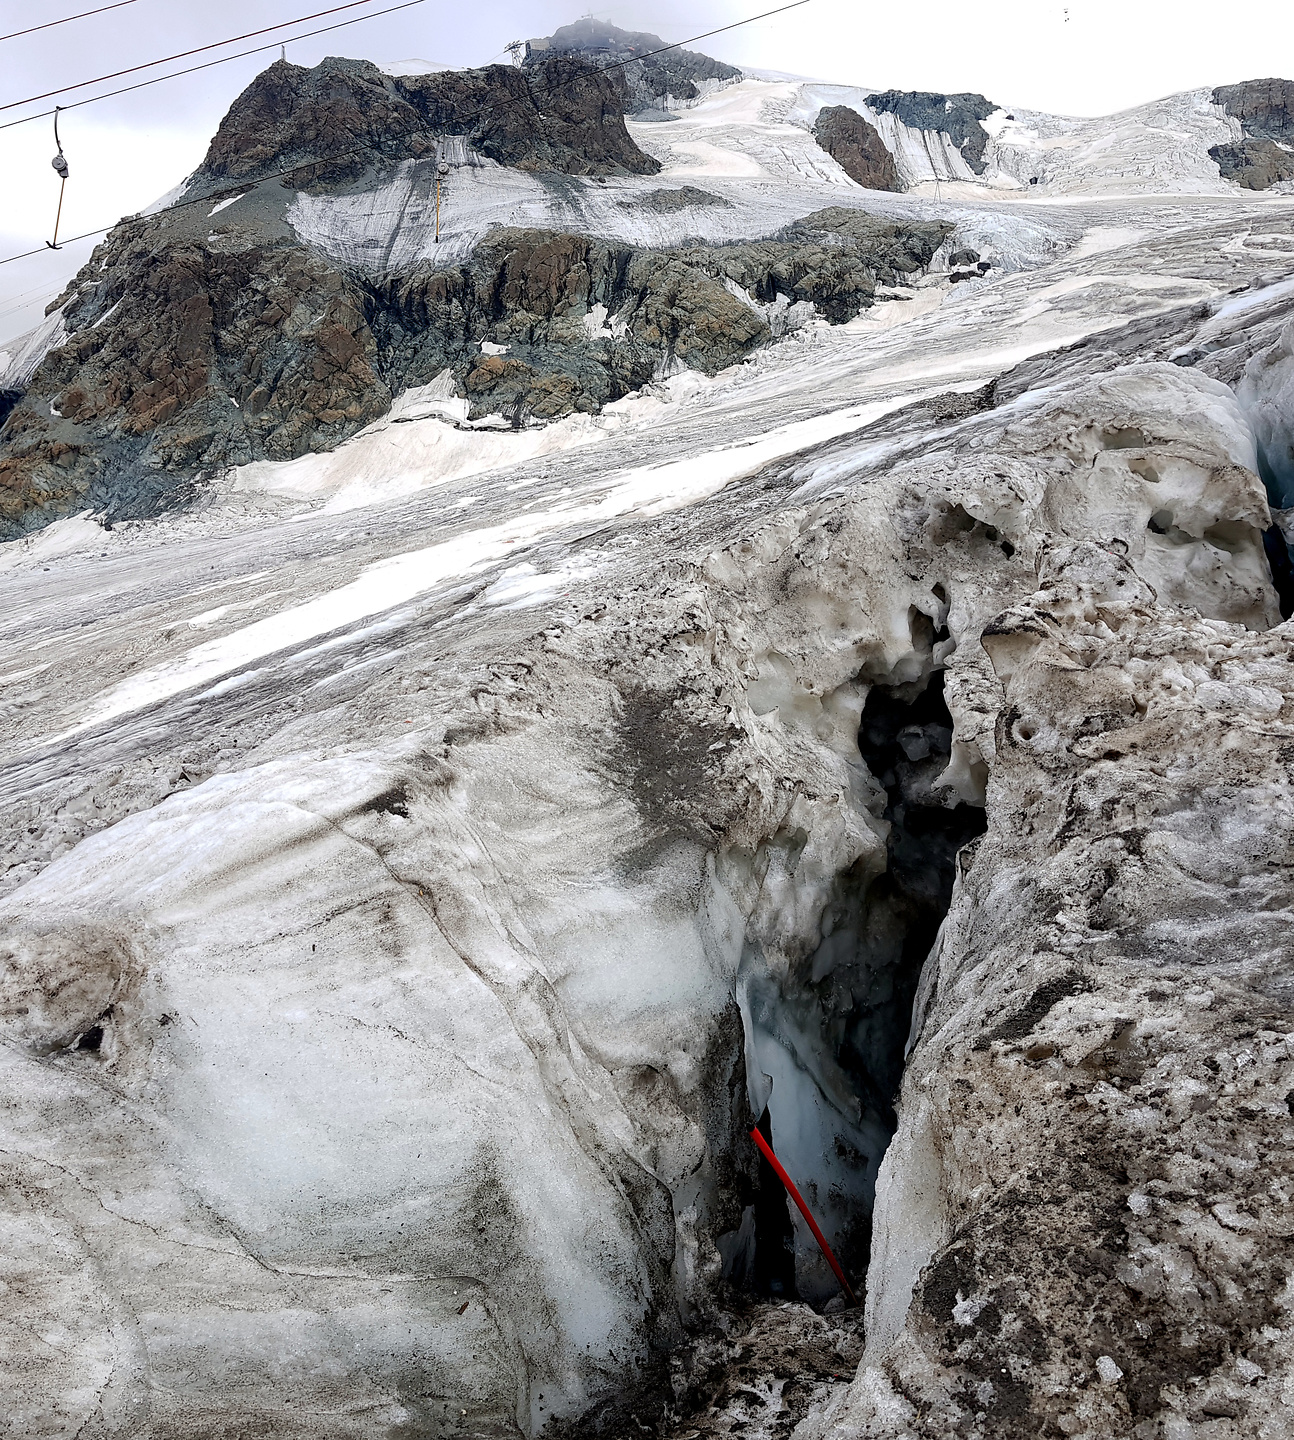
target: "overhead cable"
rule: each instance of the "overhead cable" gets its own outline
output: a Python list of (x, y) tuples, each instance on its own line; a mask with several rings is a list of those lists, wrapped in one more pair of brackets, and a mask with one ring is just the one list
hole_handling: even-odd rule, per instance
[[(311, 31), (287, 37), (283, 39), (164, 75), (156, 77), (55, 108), (62, 110), (77, 108), (209, 68), (252, 55), (263, 53), (308, 38), (327, 33), (420, 4), (427, 0), (404, 0), (404, 3)], [(54, 109), (39, 112), (0, 124), (0, 131), (46, 117), (54, 113)], [(373, 0), (363, 0), (364, 4)]]
[[(280, 42), (276, 42), (254, 48), (199, 65), (80, 100), (58, 108), (65, 109), (78, 108), (104, 99), (111, 98), (234, 60), (274, 49)], [(684, 40), (602, 68), (606, 71), (622, 69), (633, 63), (755, 22), (807, 4), (811, 0), (794, 0), (792, 3)], [(286, 38), (287, 44), (391, 13), (424, 2), (424, 0), (408, 0), (406, 3), (313, 31)], [(54, 114), (52, 109), (0, 124), (0, 130), (24, 124)]]
[(96, 9), (52, 21), (0, 36), (0, 43), (61, 25), (107, 12), (135, 3), (137, 0), (114, 0), (116, 2)]
[(349, 0), (344, 4), (239, 35), (130, 67), (89, 80), (58, 88), (29, 97), (0, 105), (0, 111), (6, 110), (100, 83), (183, 58), (202, 53), (250, 38), (362, 5), (374, 3), (374, 0)]
[[(732, 30), (810, 3), (812, 0), (793, 0), (793, 3), (741, 20), (669, 45), (630, 60), (599, 68), (601, 73), (622, 69), (637, 60), (692, 44), (699, 40)], [(361, 154), (363, 149), (377, 150), (371, 143), (365, 142), (362, 147), (357, 147), (329, 156), (324, 156), (289, 167), (252, 178), (244, 182), (232, 182), (228, 188), (235, 189), (239, 183), (246, 183), (250, 188), (267, 182), (321, 166), (334, 164), (342, 160)], [(169, 214), (179, 209), (198, 204), (211, 204), (218, 196), (218, 192), (214, 192), (189, 200), (182, 200), (155, 213), (159, 215)], [(81, 234), (64, 241), (66, 245), (107, 233), (118, 224), (126, 222), (119, 220), (110, 224)], [(16, 255), (0, 258), (0, 265), (11, 263), (25, 258), (44, 253), (44, 249), (34, 249)], [(569, 80), (552, 86), (550, 90), (559, 90), (589, 77), (583, 74), (578, 74)], [(406, 4), (392, 8), (399, 9), (408, 8), (413, 4), (423, 3), (423, 0), (406, 0)], [(514, 101), (499, 105), (496, 110), (506, 110), (521, 102)], [(384, 11), (375, 13), (383, 14), (391, 12)], [(339, 25), (331, 28), (341, 28)], [(275, 47), (268, 46), (261, 49)], [(357, 23), (353, 21), (344, 23)]]
[(606, 71), (623, 69), (631, 64), (696, 42), (735, 29), (807, 4), (811, 0), (793, 0), (793, 2), (774, 9), (712, 30), (660, 48), (605, 67), (598, 67)]

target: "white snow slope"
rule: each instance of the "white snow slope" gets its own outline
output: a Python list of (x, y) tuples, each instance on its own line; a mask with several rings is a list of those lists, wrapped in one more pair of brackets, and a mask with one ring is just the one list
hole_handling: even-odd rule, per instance
[[(722, 241), (771, 234), (796, 217), (828, 205), (860, 205), (892, 215), (912, 214), (910, 199), (863, 190), (813, 140), (812, 125), (824, 105), (847, 104), (875, 124), (893, 154), (908, 190), (949, 203), (982, 243), (1010, 266), (1035, 262), (1045, 242), (1028, 209), (1000, 207), (990, 214), (963, 211), (957, 203), (992, 199), (1029, 201), (1146, 195), (1238, 197), (1207, 153), (1210, 146), (1240, 138), (1240, 127), (1201, 91), (1183, 93), (1107, 118), (1073, 119), (1020, 110), (999, 110), (984, 123), (991, 136), (984, 175), (976, 177), (944, 135), (915, 130), (866, 106), (867, 88), (748, 78), (680, 111), (671, 123), (628, 123), (637, 145), (663, 163), (659, 176), (606, 178), (537, 175), (511, 170), (481, 159), (455, 170), (446, 188), (437, 246), (432, 179), (428, 166), (408, 163), (395, 180), (375, 191), (341, 197), (299, 195), (290, 217), (300, 234), (339, 260), (385, 271), (417, 261), (457, 264), (492, 225), (565, 228), (647, 246), (667, 246), (691, 239)], [(641, 203), (652, 191), (685, 187), (703, 191), (706, 199), (662, 213)]]

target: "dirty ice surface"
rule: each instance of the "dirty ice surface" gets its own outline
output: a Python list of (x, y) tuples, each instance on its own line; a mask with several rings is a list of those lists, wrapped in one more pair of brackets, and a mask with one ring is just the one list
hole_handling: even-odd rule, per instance
[(402, 400), (394, 412), (331, 454), (245, 468), (212, 487), (201, 507), (183, 515), (107, 531), (81, 516), (3, 549), (0, 696), (9, 729), (11, 762), (27, 754), (43, 773), (63, 750), (110, 731), (143, 737), (168, 704), (183, 703), (191, 715), (235, 692), (294, 685), (293, 666), (343, 665), (354, 637), (384, 653), (399, 647), (401, 627), (434, 611), (437, 624), (453, 626), (457, 606), (479, 612), (499, 599), (511, 610), (557, 605), (571, 584), (545, 581), (550, 573), (606, 584), (617, 568), (632, 567), (635, 521), (668, 509), (684, 512), (778, 459), (861, 429), (877, 416), (932, 392), (974, 388), (1028, 356), (1137, 317), (1224, 295), (1270, 265), (1269, 238), (1287, 234), (1294, 203), (1195, 200), (1104, 203), (1032, 213), (1058, 236), (1056, 261), (956, 286), (937, 281), (879, 305), (848, 326), (813, 323), (711, 380), (686, 373), (591, 417), (520, 432), (458, 428), (439, 405)]

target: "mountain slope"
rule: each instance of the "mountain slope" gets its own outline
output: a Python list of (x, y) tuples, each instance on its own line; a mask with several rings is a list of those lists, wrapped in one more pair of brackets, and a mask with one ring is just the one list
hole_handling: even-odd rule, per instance
[[(1180, 97), (1104, 122), (985, 115), (981, 176), (930, 95), (923, 130), (851, 90), (749, 76), (655, 119), (619, 121), (649, 165), (575, 174), (579, 134), (557, 124), (513, 164), (428, 121), (431, 89), (343, 64), (259, 81), (181, 201), (119, 228), (14, 359), (2, 474), (30, 532), (0, 548), (0, 1046), (5, 1418), (15, 1433), (124, 1439), (624, 1436), (1031, 1440), (1041, 1435), (1263, 1440), (1282, 1433), (1294, 1360), (1282, 1289), (1290, 1269), (1294, 680), (1294, 411), (1294, 199), (1208, 178), (1206, 142), (1260, 143), (1208, 96)], [(862, 188), (818, 140), (824, 103), (884, 136), (904, 192)], [(866, 1304), (859, 1316), (749, 1137), (762, 1127)], [(1011, 185), (1007, 124), (1037, 131), (1047, 179)], [(489, 71), (435, 79), (441, 99), (494, 84)], [(357, 135), (381, 151), (346, 171)], [(613, 131), (601, 101), (577, 125)]]

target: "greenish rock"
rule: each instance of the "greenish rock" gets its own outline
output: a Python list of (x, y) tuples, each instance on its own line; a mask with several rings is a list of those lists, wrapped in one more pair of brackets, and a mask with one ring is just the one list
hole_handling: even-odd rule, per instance
[(205, 237), (164, 214), (117, 228), (60, 299), (69, 339), (46, 356), (0, 432), (0, 537), (12, 538), (72, 512), (91, 508), (110, 521), (148, 516), (191, 503), (211, 477), (233, 466), (329, 450), (388, 411), (393, 395), (449, 372), (475, 420), (493, 414), (548, 420), (602, 409), (678, 363), (711, 376), (773, 338), (763, 305), (809, 301), (832, 323), (844, 322), (872, 303), (876, 284), (895, 284), (924, 269), (952, 227), (940, 222), (893, 222), (838, 207), (814, 213), (769, 241), (657, 251), (548, 230), (496, 230), (458, 267), (422, 265), (385, 277), (340, 269), (315, 250), (256, 226), (231, 226)]

